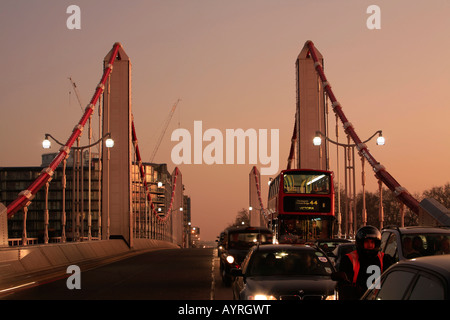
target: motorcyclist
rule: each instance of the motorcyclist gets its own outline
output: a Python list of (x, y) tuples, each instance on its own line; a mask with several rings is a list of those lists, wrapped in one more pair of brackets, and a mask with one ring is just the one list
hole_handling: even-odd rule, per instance
[[(375, 283), (375, 270), (379, 271), (379, 275), (392, 264), (392, 258), (380, 251), (381, 237), (381, 233), (376, 227), (370, 226), (362, 226), (357, 232), (355, 238), (356, 250), (347, 254), (342, 258), (337, 275), (338, 285), (339, 299), (346, 300), (359, 299), (371, 285)], [(371, 277), (372, 282), (367, 280)]]

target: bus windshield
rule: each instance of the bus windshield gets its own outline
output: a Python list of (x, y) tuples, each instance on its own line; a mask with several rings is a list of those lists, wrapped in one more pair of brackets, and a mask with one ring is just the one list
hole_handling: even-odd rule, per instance
[(328, 219), (319, 219), (306, 216), (290, 216), (292, 217), (281, 219), (279, 221), (279, 243), (296, 243), (313, 242), (316, 240), (321, 239), (328, 238), (330, 234), (331, 221)]
[(289, 173), (285, 173), (283, 177), (283, 185), (284, 193), (297, 194), (330, 194), (330, 178), (329, 174), (318, 172), (291, 172)]

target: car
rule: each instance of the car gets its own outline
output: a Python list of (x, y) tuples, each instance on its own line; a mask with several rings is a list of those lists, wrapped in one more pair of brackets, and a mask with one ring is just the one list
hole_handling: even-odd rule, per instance
[(355, 250), (356, 250), (356, 244), (353, 242), (347, 242), (349, 243), (344, 243), (340, 244), (329, 254), (328, 255), (333, 264), (336, 269), (338, 269), (343, 257), (344, 256), (349, 253)]
[(322, 250), (313, 246), (292, 244), (256, 245), (250, 250), (239, 269), (233, 269), (232, 273), (235, 277), (232, 287), (233, 293), (233, 299), (238, 300), (334, 300), (336, 296), (336, 282), (331, 279), (331, 274), (336, 271), (329, 259)]
[(382, 274), (379, 286), (366, 291), (360, 300), (450, 300), (450, 255), (436, 255), (409, 259), (405, 259), (395, 264), (389, 268)]
[(234, 226), (225, 229), (221, 243), (220, 258), (220, 269), (222, 281), (224, 285), (229, 287), (233, 281), (233, 277), (230, 272), (232, 268), (238, 268), (245, 257), (249, 249), (256, 244), (271, 244), (273, 241), (273, 234), (270, 229), (263, 227), (258, 227)]
[(394, 262), (425, 256), (435, 255), (443, 253), (450, 253), (449, 249), (450, 235), (450, 228), (446, 227), (434, 227), (418, 226), (402, 227), (390, 226), (382, 229), (381, 235), (382, 233), (380, 250), (393, 258)]
[(220, 235), (216, 241), (217, 243), (217, 253), (218, 257), (220, 257), (222, 253), (223, 247), (223, 241), (225, 233), (226, 232), (221, 232)]
[[(315, 241), (314, 245), (318, 247), (324, 251), (330, 259), (334, 265), (336, 261), (339, 257), (340, 252), (336, 251), (338, 247), (345, 244), (352, 245), (352, 243), (354, 247), (354, 241), (349, 239), (341, 238), (336, 238), (332, 239), (320, 239)], [(347, 253), (350, 251), (346, 252)]]
[(341, 244), (347, 243), (351, 243), (352, 241), (348, 239), (342, 238), (335, 238), (331, 239), (319, 239), (315, 241), (314, 245), (315, 245), (323, 250), (327, 255), (332, 253), (336, 248), (338, 246)]

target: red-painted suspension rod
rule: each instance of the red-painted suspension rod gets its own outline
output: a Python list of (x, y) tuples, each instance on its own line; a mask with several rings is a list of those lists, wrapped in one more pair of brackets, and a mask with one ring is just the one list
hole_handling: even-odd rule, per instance
[(294, 128), (291, 140), (291, 144), (290, 151), (288, 159), (287, 168), (288, 170), (292, 168), (292, 162), (295, 156), (295, 144), (297, 140), (297, 121), (295, 121)]
[(113, 47), (113, 51), (107, 66), (104, 69), (103, 75), (100, 82), (97, 87), (93, 96), (82, 117), (73, 130), (71, 135), (64, 146), (60, 150), (58, 154), (47, 168), (44, 168), (34, 182), (26, 189), (22, 191), (16, 199), (7, 206), (7, 217), (10, 218), (18, 211), (24, 207), (29, 205), (34, 197), (41, 187), (45, 185), (52, 177), (55, 170), (62, 161), (68, 157), (71, 147), (81, 134), (86, 123), (94, 111), (95, 105), (104, 90), (106, 82), (113, 69), (113, 64), (117, 56), (119, 48), (121, 47), (121, 43), (115, 43)]
[(306, 45), (307, 45), (312, 58), (314, 62), (315, 69), (319, 76), (323, 84), (325, 90), (332, 103), (333, 110), (338, 116), (343, 124), (345, 132), (349, 135), (355, 144), (360, 155), (365, 157), (373, 168), (375, 173), (375, 176), (385, 184), (390, 190), (394, 192), (399, 201), (403, 203), (415, 213), (418, 214), (420, 207), (419, 203), (405, 188), (400, 185), (372, 155), (365, 144), (359, 138), (352, 124), (348, 120), (343, 111), (340, 103), (338, 102), (324, 73), (323, 68), (317, 57), (316, 50), (313, 41), (307, 41)]
[(252, 170), (254, 175), (256, 189), (257, 191), (258, 199), (260, 206), (262, 212), (265, 220), (268, 220), (268, 217), (262, 201), (261, 191), (261, 187), (260, 182), (258, 176), (259, 176), (258, 173), (256, 166), (253, 166)]

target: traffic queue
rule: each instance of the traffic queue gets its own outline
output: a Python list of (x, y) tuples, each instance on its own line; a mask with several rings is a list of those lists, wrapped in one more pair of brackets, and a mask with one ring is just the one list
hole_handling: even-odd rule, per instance
[(362, 226), (356, 233), (354, 239), (333, 238), (329, 239), (317, 239), (313, 242), (280, 243), (269, 228), (240, 226), (227, 228), (221, 235), (218, 241), (218, 251), (223, 286), (230, 287), (235, 300), (419, 300), (450, 300), (450, 228), (440, 227), (402, 227), (388, 226), (380, 231), (374, 226)]

